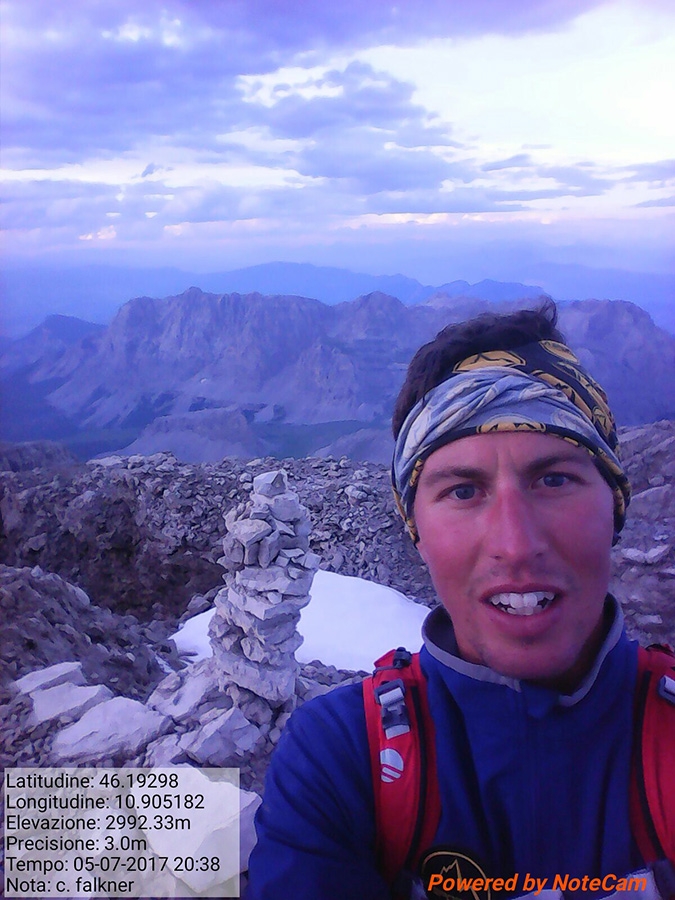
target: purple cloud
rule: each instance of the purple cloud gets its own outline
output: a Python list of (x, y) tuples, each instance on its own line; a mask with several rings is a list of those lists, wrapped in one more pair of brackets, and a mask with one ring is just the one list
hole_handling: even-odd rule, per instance
[(117, 209), (118, 204), (115, 198), (118, 188), (105, 184), (76, 181), (62, 181), (44, 180), (40, 181), (9, 182), (3, 189), (4, 201), (0, 209), (0, 222), (5, 229), (35, 229), (49, 227), (77, 226), (79, 232), (101, 227), (107, 212)]
[(500, 160), (481, 166), (481, 170), (485, 172), (495, 171), (518, 168), (531, 168), (534, 164), (530, 155), (522, 153), (515, 155), (503, 160)]
[(652, 163), (643, 163), (622, 167), (620, 171), (628, 171), (633, 173), (622, 180), (632, 182), (637, 182), (658, 183), (664, 186), (675, 179), (675, 159), (657, 161)]
[[(611, 170), (587, 165), (551, 166), (536, 162), (538, 146), (485, 162), (471, 158), (477, 151), (459, 141), (451, 124), (430, 113), (417, 99), (412, 85), (359, 61), (339, 67), (335, 60), (359, 48), (385, 44), (408, 46), (431, 37), (554, 31), (605, 0), (473, 0), (419, 0), (313, 3), (300, 0), (106, 0), (85, 4), (54, 0), (43, 5), (7, 0), (4, 11), (5, 40), (2, 77), (4, 161), (11, 168), (51, 168), (128, 156), (136, 160), (135, 176), (119, 175), (126, 186), (55, 179), (8, 185), (4, 218), (9, 230), (55, 228), (74, 237), (113, 225), (120, 240), (159, 235), (166, 225), (229, 221), (248, 218), (284, 220), (284, 232), (344, 216), (393, 212), (476, 212), (521, 210), (535, 199), (590, 196), (606, 192), (619, 179), (662, 185), (675, 176), (674, 160)], [(224, 185), (214, 181), (179, 187), (180, 173), (167, 186), (163, 174), (182, 157), (185, 162), (282, 169), (298, 185), (271, 187), (263, 173), (260, 185)], [(279, 84), (268, 105), (245, 91), (257, 77), (270, 91), (268, 75), (286, 66), (305, 68), (309, 91)], [(639, 205), (669, 205), (667, 200), (654, 200)], [(253, 133), (240, 142), (235, 132)]]
[[(266, 74), (285, 64), (323, 62), (332, 52), (380, 43), (411, 44), (429, 36), (507, 33), (558, 28), (600, 0), (525, 0), (516, 4), (479, 0), (469, 4), (459, 0), (403, 0), (395, 5), (381, 0), (358, 5), (352, 0), (310, 4), (300, 0), (257, 0), (216, 2), (179, 0), (103, 0), (95, 4), (72, 4), (61, 0), (39, 5), (8, 0), (4, 15), (8, 38), (4, 49), (3, 78), (6, 93), (4, 135), (6, 149), (20, 151), (20, 162), (27, 165), (73, 162), (85, 156), (128, 150), (150, 136), (169, 136), (187, 146), (210, 146), (214, 134), (249, 125), (251, 107), (244, 103), (235, 80), (241, 74)], [(392, 110), (378, 107), (379, 102), (404, 103), (405, 87), (397, 90), (353, 90), (349, 96), (354, 108), (343, 115), (381, 120)], [(269, 112), (290, 131), (301, 134), (302, 126), (290, 103)], [(337, 105), (316, 107), (315, 115), (340, 115)], [(338, 76), (357, 82), (358, 68)], [(438, 128), (438, 141), (448, 141), (447, 130)], [(413, 146), (413, 127), (406, 138)]]
[(675, 196), (655, 199), (645, 201), (635, 204), (635, 208), (671, 207), (675, 206)]

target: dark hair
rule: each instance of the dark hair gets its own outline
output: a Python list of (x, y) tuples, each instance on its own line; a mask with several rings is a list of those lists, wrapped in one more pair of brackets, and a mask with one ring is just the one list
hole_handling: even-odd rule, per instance
[(535, 309), (523, 309), (507, 314), (485, 313), (464, 322), (448, 325), (439, 332), (433, 340), (418, 349), (408, 367), (406, 378), (397, 398), (392, 419), (392, 430), (396, 438), (409, 411), (426, 393), (445, 380), (457, 363), (474, 354), (492, 350), (510, 350), (536, 341), (550, 340), (564, 343), (564, 337), (556, 327), (558, 315), (555, 303), (548, 298)]

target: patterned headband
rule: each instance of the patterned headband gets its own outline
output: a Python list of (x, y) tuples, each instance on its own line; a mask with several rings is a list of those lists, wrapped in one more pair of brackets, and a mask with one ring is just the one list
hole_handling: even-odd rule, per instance
[(490, 432), (529, 431), (554, 434), (588, 450), (595, 458), (601, 472), (613, 492), (616, 533), (622, 529), (630, 496), (630, 485), (617, 455), (618, 441), (614, 419), (603, 390), (581, 366), (577, 358), (566, 345), (552, 341), (543, 341), (507, 351), (497, 350), (479, 353), (456, 364), (450, 376), (427, 393), (407, 414), (396, 441), (392, 469), (392, 483), (398, 508), (414, 541), (418, 540), (413, 514), (414, 499), (418, 478), (428, 456), (443, 445), (462, 437)]

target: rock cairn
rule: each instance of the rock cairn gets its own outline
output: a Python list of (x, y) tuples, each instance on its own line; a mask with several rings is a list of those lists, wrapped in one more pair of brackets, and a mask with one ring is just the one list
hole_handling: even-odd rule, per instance
[(273, 707), (293, 705), (298, 667), (294, 654), (303, 641), (297, 630), (301, 609), (309, 603), (311, 583), (320, 561), (319, 555), (309, 551), (310, 519), (297, 494), (289, 489), (286, 471), (280, 470), (260, 474), (254, 478), (249, 503), (230, 511), (225, 518), (227, 534), (223, 541), (223, 557), (218, 561), (226, 570), (225, 585), (215, 597), (215, 611), (210, 628), (213, 662), (223, 689), (232, 683), (261, 697)]

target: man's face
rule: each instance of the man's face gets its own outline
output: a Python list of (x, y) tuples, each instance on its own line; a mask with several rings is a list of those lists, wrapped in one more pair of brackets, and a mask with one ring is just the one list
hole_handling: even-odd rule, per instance
[(546, 684), (563, 691), (572, 691), (589, 669), (603, 637), (603, 605), (608, 585), (613, 527), (613, 496), (588, 452), (553, 435), (505, 432), (465, 437), (432, 452), (421, 472), (414, 505), (414, 517), (420, 538), (417, 548), (427, 564), (439, 598), (453, 620), (459, 651), (465, 660), (485, 665), (502, 674)]

